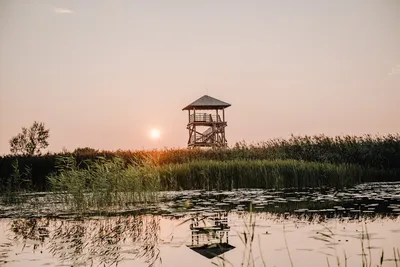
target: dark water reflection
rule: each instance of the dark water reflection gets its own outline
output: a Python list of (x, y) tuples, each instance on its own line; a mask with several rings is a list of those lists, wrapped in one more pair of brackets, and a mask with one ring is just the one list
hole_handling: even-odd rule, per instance
[[(383, 250), (385, 254), (384, 266), (396, 266), (398, 257), (393, 255), (393, 249), (400, 248), (400, 222), (398, 218), (346, 219), (329, 219), (325, 217), (306, 220), (297, 216), (277, 216), (267, 213), (250, 214), (246, 212), (221, 214), (204, 212), (199, 214), (190, 214), (182, 217), (151, 215), (104, 217), (81, 219), (55, 219), (41, 218), (19, 219), (1, 219), (0, 224), (0, 265), (11, 266), (108, 266), (223, 266), (224, 261), (233, 263), (233, 266), (241, 266), (243, 258), (248, 259), (256, 264), (247, 266), (262, 266), (260, 258), (265, 257), (272, 266), (290, 266), (287, 250), (296, 262), (295, 266), (326, 266), (326, 258), (336, 262), (336, 253), (340, 253), (340, 259), (344, 267), (343, 256), (344, 251), (350, 258), (348, 266), (359, 266), (364, 254), (372, 256), (375, 267)], [(368, 226), (368, 243), (364, 236)], [(313, 258), (314, 265), (309, 264), (309, 257)], [(362, 240), (366, 251), (361, 250)]]
[[(263, 266), (261, 258), (265, 257), (270, 266), (290, 266), (288, 250), (296, 266), (325, 266), (328, 259), (334, 267), (338, 256), (343, 267), (345, 254), (348, 259), (348, 266), (361, 266), (363, 255), (371, 256), (374, 267), (378, 264), (382, 250), (385, 254), (383, 266), (395, 266), (400, 263), (392, 250), (400, 247), (400, 219), (376, 218), (359, 220), (343, 219), (333, 219), (305, 220), (296, 216), (275, 216), (269, 213), (252, 214), (245, 212), (223, 214), (209, 213), (193, 214), (178, 218), (155, 215), (121, 216), (109, 218), (103, 217), (84, 219), (56, 219), (40, 218), (5, 220), (0, 220), (0, 227), (3, 231), (0, 235), (0, 265), (11, 266), (165, 266), (189, 266), (194, 267), (209, 266), (230, 266), (228, 262), (235, 266)], [(225, 226), (216, 224), (215, 218)], [(368, 227), (368, 240), (364, 239)], [(314, 264), (309, 263), (311, 257)], [(255, 264), (247, 265), (247, 261)], [(361, 249), (364, 241), (364, 250)]]
[(22, 250), (28, 249), (27, 244), (34, 253), (43, 253), (45, 250), (60, 261), (75, 266), (80, 265), (84, 266), (99, 265), (117, 265), (120, 261), (130, 255), (132, 259), (141, 258), (150, 266), (153, 266), (159, 258), (159, 250), (157, 245), (159, 241), (160, 217), (141, 215), (143, 216), (134, 216), (107, 218), (94, 218), (83, 220), (59, 220), (44, 218), (16, 219), (11, 222), (10, 229), (12, 233), (12, 240), (22, 244)]
[[(254, 266), (262, 266), (261, 258), (266, 257), (269, 266), (290, 266), (290, 258), (295, 262), (294, 266), (327, 266), (327, 259), (331, 261), (331, 266), (337, 266), (336, 259), (340, 258), (341, 266), (345, 266), (344, 255), (349, 258), (347, 266), (361, 266), (365, 255), (371, 256), (374, 266), (378, 265), (381, 253), (385, 253), (383, 266), (397, 266), (400, 254), (397, 250), (400, 246), (400, 183), (370, 183), (338, 191), (330, 188), (309, 189), (261, 190), (239, 190), (222, 192), (210, 191), (197, 191), (165, 192), (161, 203), (145, 210), (119, 210), (112, 216), (94, 216), (76, 217), (76, 214), (61, 214), (51, 213), (48, 204), (41, 207), (48, 212), (36, 212), (36, 216), (16, 216), (16, 210), (4, 209), (11, 213), (2, 212), (9, 218), (0, 219), (0, 266), (91, 266), (222, 266), (229, 261), (234, 266), (241, 266), (243, 259), (255, 262)], [(368, 230), (368, 243), (364, 239)], [(361, 251), (362, 240), (366, 247)], [(308, 263), (312, 257), (313, 264)], [(250, 246), (252, 251), (250, 256), (249, 251)]]

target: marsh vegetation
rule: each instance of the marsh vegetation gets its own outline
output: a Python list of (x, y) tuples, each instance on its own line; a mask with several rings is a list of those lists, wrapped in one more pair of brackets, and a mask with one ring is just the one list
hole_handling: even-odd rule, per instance
[(160, 189), (160, 178), (159, 174), (151, 162), (144, 162), (140, 165), (128, 164), (122, 159), (117, 157), (108, 160), (104, 158), (99, 158), (95, 161), (87, 160), (82, 162), (78, 165), (76, 161), (73, 157), (59, 157), (56, 164), (57, 172), (52, 174), (48, 177), (52, 190), (60, 200), (78, 210), (93, 209), (99, 209), (126, 206), (138, 203), (146, 204), (157, 200), (157, 193)]
[[(169, 180), (161, 182), (164, 189), (188, 188), (207, 189), (207, 179), (212, 180), (210, 188), (249, 187), (254, 186), (258, 187), (308, 185), (319, 185), (323, 183), (336, 186), (344, 186), (365, 181), (390, 181), (399, 179), (400, 173), (400, 135), (380, 136), (348, 136), (328, 137), (323, 135), (298, 137), (294, 136), (287, 140), (281, 139), (275, 139), (255, 144), (238, 143), (227, 149), (171, 149), (148, 151), (99, 151), (92, 149), (77, 149), (72, 153), (49, 154), (41, 156), (10, 156), (0, 157), (0, 179), (3, 185), (9, 183), (15, 170), (12, 166), (17, 159), (20, 173), (24, 172), (27, 167), (31, 170), (29, 188), (35, 191), (52, 191), (49, 175), (59, 171), (58, 158), (72, 157), (78, 166), (84, 166), (89, 161), (102, 164), (105, 160), (114, 161), (114, 157), (125, 162), (121, 167), (134, 166), (140, 166), (149, 161)], [(184, 179), (182, 175), (188, 175), (189, 182)], [(237, 174), (243, 178), (236, 178)]]

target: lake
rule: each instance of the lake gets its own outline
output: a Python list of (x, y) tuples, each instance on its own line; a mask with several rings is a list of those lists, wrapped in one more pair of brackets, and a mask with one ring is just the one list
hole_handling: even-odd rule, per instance
[(400, 266), (400, 182), (388, 183), (368, 183), (341, 190), (330, 188), (313, 188), (270, 190), (197, 191), (163, 192), (159, 203), (144, 207), (129, 207), (105, 213), (87, 211), (84, 217), (62, 208), (62, 204), (49, 201), (48, 194), (34, 194), (29, 204), (17, 206), (1, 206), (0, 217), (0, 266), (170, 266), (347, 266), (370, 266), (382, 266)]

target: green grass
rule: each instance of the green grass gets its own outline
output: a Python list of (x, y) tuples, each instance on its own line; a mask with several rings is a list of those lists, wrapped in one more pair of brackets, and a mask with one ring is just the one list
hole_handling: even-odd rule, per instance
[(276, 160), (272, 161), (266, 160), (232, 160), (230, 161), (194, 161), (186, 163), (161, 165), (159, 168), (162, 184), (162, 188), (166, 190), (193, 189), (220, 190), (228, 190), (238, 188), (289, 188), (316, 187), (327, 186), (341, 188), (363, 182), (378, 180), (388, 180), (395, 179), (395, 175), (391, 172), (372, 169), (350, 164), (336, 164), (313, 162), (307, 162), (295, 160)]
[(74, 210), (83, 211), (87, 209), (94, 209), (99, 210), (112, 207), (118, 208), (138, 203), (146, 203), (156, 201), (157, 197), (157, 193), (160, 189), (160, 177), (154, 165), (149, 162), (139, 165), (126, 164), (126, 162), (120, 158), (116, 157), (109, 160), (101, 158), (95, 161), (86, 160), (79, 165), (73, 157), (59, 157), (57, 160), (57, 173), (52, 174), (48, 177), (52, 191), (56, 192), (61, 201), (71, 206)]
[(185, 190), (189, 189), (228, 190), (235, 188), (294, 188), (327, 186), (340, 188), (369, 180), (373, 177), (377, 179), (385, 172), (368, 169), (355, 165), (344, 164), (336, 165), (327, 163), (307, 162), (292, 160), (279, 160), (275, 161), (259, 160), (246, 161), (242, 160), (224, 161), (200, 161), (178, 164), (157, 165), (154, 161), (149, 160), (140, 164), (128, 163), (117, 157), (109, 160), (104, 158), (93, 161), (89, 160), (85, 161), (79, 167), (74, 157), (60, 157), (57, 161), (57, 172), (48, 177), (52, 187), (52, 191), (58, 192), (62, 202), (70, 204), (75, 210), (98, 209), (113, 207), (119, 208), (143, 202), (150, 202), (157, 199), (157, 192), (161, 190)]
[(293, 160), (282, 160), (274, 161), (258, 160), (246, 161), (242, 160), (226, 161), (202, 161), (179, 164), (156, 165), (153, 161), (147, 161), (140, 164), (129, 164), (122, 159), (117, 157), (112, 159), (101, 158), (95, 161), (87, 160), (79, 166), (73, 157), (58, 157), (57, 162), (57, 172), (48, 177), (51, 184), (52, 191), (57, 192), (61, 202), (71, 205), (73, 209), (78, 210), (94, 209), (99, 210), (112, 207), (120, 208), (139, 203), (152, 201), (156, 200), (158, 191), (163, 190), (199, 189), (214, 190), (229, 190), (235, 188), (260, 188), (319, 187), (323, 186), (340, 187), (348, 186), (365, 181), (371, 177), (380, 173), (376, 171), (353, 165), (338, 165), (323, 163), (304, 162)]

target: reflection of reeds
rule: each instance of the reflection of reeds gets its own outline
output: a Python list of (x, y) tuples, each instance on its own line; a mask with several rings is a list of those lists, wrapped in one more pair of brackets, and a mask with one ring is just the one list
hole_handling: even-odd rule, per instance
[(286, 235), (286, 231), (285, 224), (283, 224), (283, 230), (285, 245), (288, 255), (288, 257), (290, 261), (291, 267), (293, 267), (293, 262), (290, 252), (289, 247), (287, 241)]
[(14, 234), (14, 240), (18, 241), (23, 243), (24, 248), (28, 239), (35, 242), (33, 248), (35, 251), (39, 246), (43, 246), (45, 239), (49, 237), (49, 232), (48, 228), (50, 221), (49, 219), (38, 219), (33, 218), (29, 219), (14, 220), (11, 225), (11, 230)]
[[(113, 266), (124, 260), (123, 255), (129, 254), (133, 256), (137, 259), (144, 259), (151, 267), (161, 261), (160, 252), (158, 248), (159, 236), (159, 227), (160, 217), (142, 215), (140, 216), (132, 216), (84, 220), (60, 220), (38, 219), (24, 219), (14, 220), (11, 227), (17, 240), (22, 240), (26, 243), (29, 240), (40, 242), (41, 245), (48, 243), (49, 252), (60, 259), (63, 263), (77, 265), (96, 265)], [(34, 249), (38, 248), (35, 244)]]
[[(10, 225), (15, 240), (24, 244), (33, 244), (33, 251), (39, 248), (46, 249), (65, 264), (91, 266), (115, 266), (127, 258), (123, 258), (130, 255), (135, 259), (144, 260), (150, 267), (162, 262), (159, 247), (160, 217), (151, 215), (135, 216), (115, 217), (80, 220), (57, 220), (45, 218), (15, 219)], [(219, 266), (240, 266), (244, 267), (267, 266), (264, 257), (261, 246), (259, 246), (261, 259), (255, 257), (254, 242), (258, 239), (255, 231), (257, 226), (255, 214), (246, 212), (241, 215), (244, 220), (245, 225), (238, 235), (245, 251), (241, 262), (230, 263), (224, 256), (217, 257), (220, 261)], [(344, 250), (341, 259), (341, 252), (337, 250), (336, 244), (338, 238), (332, 229), (326, 227), (318, 231), (313, 238), (325, 243), (332, 250), (331, 257), (335, 258), (335, 263), (330, 262), (327, 256), (327, 266), (348, 266), (348, 258)], [(361, 231), (357, 235), (360, 241), (362, 252), (359, 265), (366, 267), (371, 266), (373, 260), (371, 250), (372, 235), (368, 231), (367, 225), (363, 223)], [(379, 266), (385, 266), (385, 262), (389, 261), (397, 267), (400, 265), (400, 250), (395, 248), (385, 255), (383, 249), (379, 259)], [(270, 218), (282, 223), (289, 219), (301, 220), (294, 216), (289, 218), (283, 215), (270, 217)], [(290, 253), (289, 247), (291, 243), (286, 243), (286, 250)], [(314, 217), (312, 223), (322, 222)], [(297, 266), (294, 258), (292, 266)], [(208, 218), (204, 216), (200, 220)]]
[[(253, 254), (253, 247), (255, 228), (255, 219), (250, 208), (250, 213), (243, 213), (239, 218), (245, 219), (243, 232), (238, 233), (239, 238), (244, 247), (243, 257), (241, 262), (234, 264), (228, 260), (223, 256), (218, 256), (219, 262), (214, 264), (218, 266), (239, 266), (244, 267), (267, 266), (265, 261), (260, 243), (258, 241), (260, 253), (261, 263), (259, 263)], [(343, 253), (343, 261), (342, 261), (336, 248), (337, 242), (336, 234), (329, 227), (323, 227), (323, 231), (318, 231), (312, 238), (326, 243), (327, 247), (331, 249), (333, 254), (329, 254), (326, 258), (326, 262), (328, 267), (332, 266), (328, 256), (334, 257), (336, 262), (335, 266), (339, 267), (343, 266), (348, 267), (348, 257), (345, 250)], [(370, 242), (371, 238), (367, 228), (367, 222), (363, 222), (361, 231), (358, 237), (360, 239), (361, 249), (361, 261), (360, 263), (362, 267), (371, 267), (373, 261)], [(296, 265), (296, 261), (293, 262), (286, 237), (286, 232), (285, 221), (289, 219), (289, 217), (284, 215), (274, 215), (269, 219), (273, 219), (283, 224), (283, 229), (285, 244), (286, 251), (287, 249), (289, 261), (292, 267)], [(393, 261), (396, 267), (400, 266), (400, 252), (399, 248), (393, 248), (393, 259), (386, 259), (386, 261)], [(306, 221), (313, 223), (320, 223), (327, 218), (321, 217), (319, 219), (317, 215)], [(383, 267), (385, 259), (384, 256), (384, 251), (383, 249), (380, 255), (378, 267)], [(291, 216), (290, 219), (299, 220), (299, 218), (295, 216)], [(299, 221), (306, 219), (304, 218)]]
[[(244, 222), (244, 226), (243, 230), (237, 233), (239, 238), (241, 242), (244, 247), (241, 263), (236, 266), (246, 267), (250, 267), (261, 266), (257, 262), (254, 256), (253, 249), (253, 244), (255, 240), (255, 236), (256, 218), (252, 211), (252, 204), (250, 207), (250, 212), (243, 215)], [(234, 267), (235, 264), (227, 260), (224, 255), (218, 257), (219, 262), (214, 264), (221, 267), (228, 265)], [(262, 266), (267, 267), (261, 248), (260, 243), (260, 238), (258, 237), (260, 253), (261, 261)], [(250, 215), (247, 220), (247, 214)]]
[[(372, 254), (370, 240), (370, 235), (367, 228), (367, 223), (362, 223), (362, 229), (358, 237), (360, 239), (361, 251), (361, 263), (362, 267), (372, 267)], [(332, 249), (334, 252), (337, 266), (340, 267), (341, 265), (341, 261), (336, 248), (337, 242), (337, 238), (335, 234), (332, 230), (327, 227), (323, 227), (325, 231), (321, 231), (317, 232), (313, 238), (327, 243), (328, 247)], [(345, 251), (343, 251), (343, 262), (345, 267), (348, 265), (348, 259), (347, 255)], [(382, 250), (380, 257), (380, 263), (379, 267), (383, 265), (384, 257), (384, 251)], [(329, 260), (327, 256), (327, 262), (329, 266)], [(395, 259), (396, 265), (398, 260)]]

